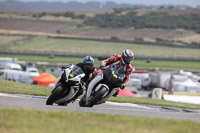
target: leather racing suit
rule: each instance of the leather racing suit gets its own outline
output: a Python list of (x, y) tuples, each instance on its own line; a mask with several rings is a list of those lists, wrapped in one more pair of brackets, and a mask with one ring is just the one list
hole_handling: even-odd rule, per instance
[[(109, 67), (110, 69), (111, 65), (122, 65), (124, 68), (125, 73), (126, 77), (124, 83), (125, 84), (128, 82), (130, 74), (133, 72), (133, 66), (132, 68), (131, 64), (122, 64), (121, 59), (121, 55), (117, 54), (116, 55), (112, 55), (112, 56), (105, 60), (101, 61), (100, 65), (100, 69), (102, 67)], [(100, 70), (98, 71), (94, 71), (93, 73), (93, 77), (94, 77), (99, 73), (103, 71), (104, 70)], [(114, 95), (114, 96), (118, 95), (119, 91), (119, 89)]]

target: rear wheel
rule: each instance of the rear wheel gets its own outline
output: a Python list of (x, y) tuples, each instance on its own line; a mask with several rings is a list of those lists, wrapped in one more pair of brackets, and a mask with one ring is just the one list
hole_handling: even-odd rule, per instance
[(91, 98), (89, 101), (90, 102), (87, 102), (86, 106), (88, 107), (92, 107), (93, 105), (97, 103), (97, 101), (99, 101), (107, 91), (108, 90), (104, 87), (101, 88), (96, 92), (95, 93)]
[(62, 87), (60, 85), (58, 86), (57, 87), (54, 91), (53, 90), (50, 96), (48, 98), (46, 102), (46, 105), (53, 105), (53, 104), (58, 98), (62, 93)]

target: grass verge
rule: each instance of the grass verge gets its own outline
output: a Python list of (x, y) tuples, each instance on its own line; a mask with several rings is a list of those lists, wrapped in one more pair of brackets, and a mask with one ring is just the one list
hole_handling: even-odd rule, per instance
[[(152, 69), (157, 67), (160, 68), (175, 69), (192, 70), (199, 70), (200, 62), (195, 62), (177, 61), (157, 61), (153, 60), (152, 63), (146, 63), (146, 61), (144, 60), (134, 60), (132, 64), (136, 69), (138, 68), (147, 69), (152, 68)], [(18, 58), (19, 61), (36, 62), (41, 62), (58, 63), (75, 64), (79, 62), (82, 62), (83, 58), (65, 57), (56, 57), (53, 59), (47, 58), (49, 57), (41, 56), (32, 56), (14, 55), (5, 55), (1, 54), (0, 57), (5, 57)], [(95, 58), (95, 66), (99, 67), (100, 62), (99, 60)]]
[(129, 49), (133, 50), (136, 56), (153, 57), (177, 58), (192, 58), (196, 59), (200, 58), (200, 49), (184, 48), (169, 47), (163, 46), (146, 45), (136, 44), (132, 44), (120, 43), (108, 42), (92, 41), (86, 40), (66, 39), (59, 39), (43, 38), (43, 39), (26, 42), (22, 44), (17, 44), (7, 47), (4, 48), (3, 51), (20, 51), (25, 52), (23, 51), (30, 52), (45, 52), (56, 53), (75, 54), (79, 54), (100, 55), (104, 55), (121, 54), (121, 52), (125, 49)]
[(24, 94), (31, 95), (46, 96), (50, 95), (50, 93), (52, 89), (53, 88), (47, 87), (34, 85), (30, 85), (18, 82), (3, 80), (4, 79), (0, 79), (0, 92), (3, 93)]
[[(1, 39), (0, 44), (0, 48), (4, 47), (4, 45), (11, 44), (14, 42), (18, 41), (19, 40), (25, 39), (25, 37), (19, 36), (12, 36), (0, 35), (0, 41)], [(5, 47), (6, 47), (6, 46), (5, 45)]]
[[(0, 93), (8, 93), (25, 94), (35, 95), (44, 96), (49, 96), (52, 89), (53, 88), (40, 86), (33, 85), (29, 85), (22, 83), (9, 81), (0, 79), (0, 85), (1, 83), (0, 89)], [(136, 98), (121, 96), (115, 98), (113, 97), (110, 98), (109, 101), (119, 102), (126, 103), (146, 104), (151, 105), (157, 105), (171, 107), (187, 108), (194, 109), (199, 109), (200, 111), (200, 105), (192, 104), (181, 103), (165, 101), (163, 100), (158, 100), (147, 98)]]
[(0, 131), (3, 133), (42, 133), (46, 132), (51, 133), (80, 133), (103, 133), (101, 132), (108, 133), (124, 133), (122, 132), (131, 133), (135, 132), (140, 133), (182, 133), (192, 133), (199, 132), (200, 128), (200, 124), (196, 122), (175, 120), (171, 120), (154, 118), (149, 118), (129, 116), (117, 115), (112, 115), (89, 113), (72, 112), (64, 111), (48, 111), (36, 110), (8, 108), (0, 108)]

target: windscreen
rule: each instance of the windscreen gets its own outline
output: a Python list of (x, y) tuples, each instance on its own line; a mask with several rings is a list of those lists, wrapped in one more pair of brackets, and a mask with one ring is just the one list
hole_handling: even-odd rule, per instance
[(124, 79), (125, 77), (125, 72), (123, 66), (119, 66), (113, 65), (111, 67), (112, 71), (116, 72), (114, 73), (116, 74), (121, 78), (119, 79)]
[(84, 73), (82, 69), (80, 67), (76, 66), (74, 66), (71, 72), (72, 75), (76, 76), (81, 74)]

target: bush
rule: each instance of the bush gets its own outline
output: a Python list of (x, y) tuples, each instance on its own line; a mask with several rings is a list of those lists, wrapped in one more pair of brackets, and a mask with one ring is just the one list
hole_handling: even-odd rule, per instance
[(58, 35), (59, 34), (62, 32), (59, 30), (56, 31)]
[(67, 17), (69, 17), (74, 18), (75, 16), (76, 15), (72, 12), (67, 12), (62, 16)]
[(39, 18), (47, 15), (47, 13), (45, 12), (44, 12), (37, 14), (33, 14), (32, 17), (37, 18)]
[(116, 36), (112, 36), (110, 39), (110, 40), (115, 41), (119, 41), (119, 38)]
[(144, 42), (143, 38), (135, 38), (134, 40), (138, 42)]

